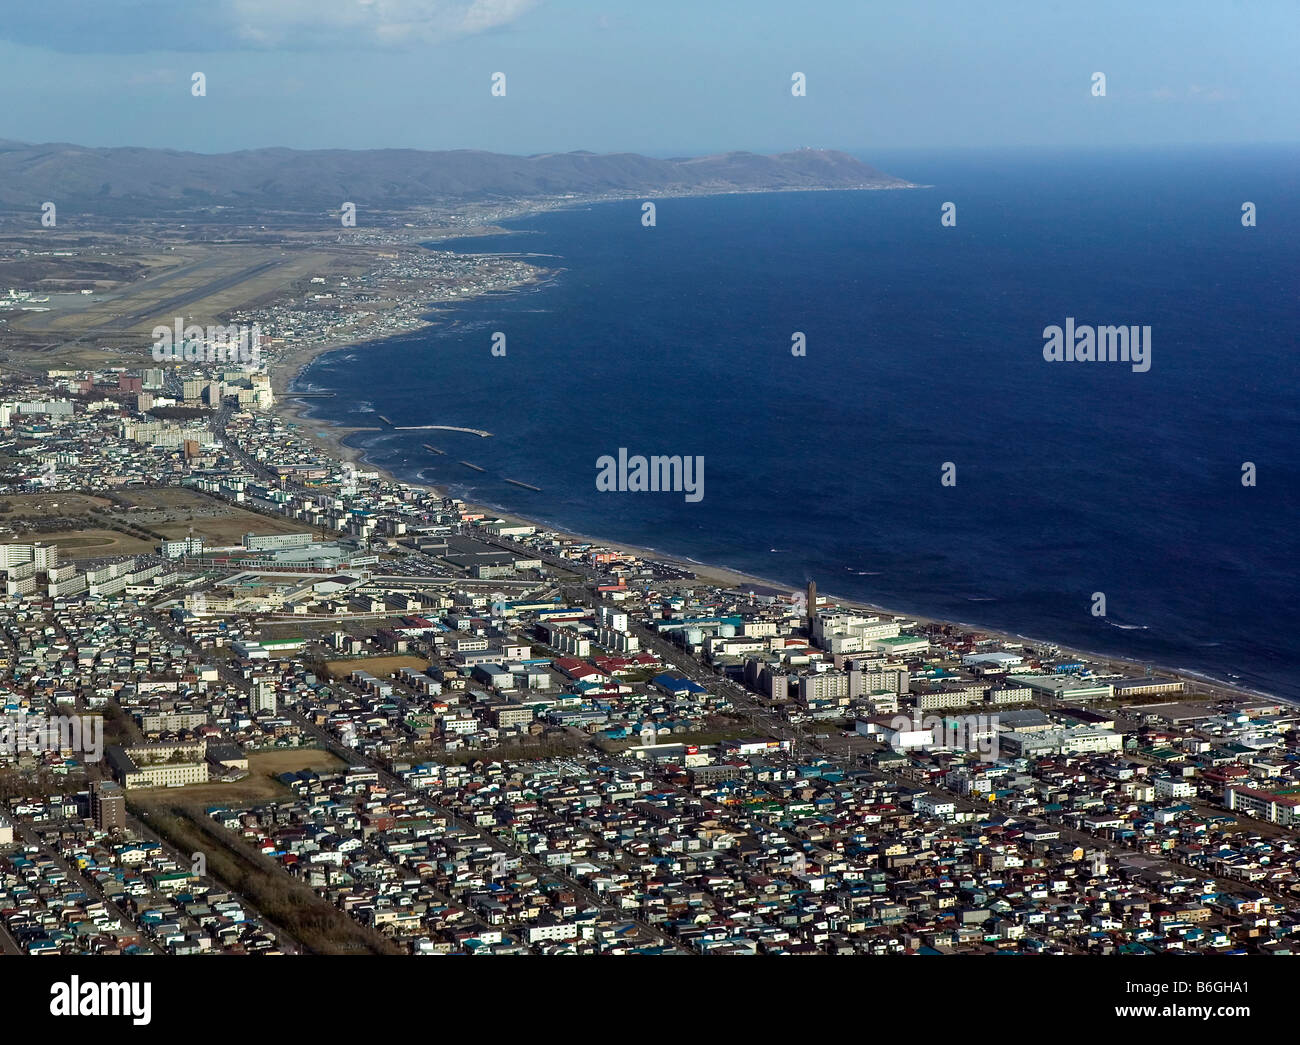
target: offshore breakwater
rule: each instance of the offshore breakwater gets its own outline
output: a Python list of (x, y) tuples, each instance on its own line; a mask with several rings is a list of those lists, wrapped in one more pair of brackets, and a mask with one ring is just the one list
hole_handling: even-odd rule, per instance
[[(1285, 339), (1293, 319), (1288, 290), (1300, 277), (1293, 151), (1240, 153), (1189, 152), (925, 157), (889, 166), (933, 191), (761, 195), (661, 201), (655, 229), (641, 228), (635, 203), (607, 204), (513, 221), (521, 235), (471, 243), (473, 251), (530, 247), (563, 256), (564, 271), (549, 284), (444, 310), (434, 327), (372, 346), (348, 363), (323, 355), (305, 375), (315, 390), (365, 386), (395, 428), (348, 439), (393, 472), (564, 527), (800, 585), (812, 575), (827, 589), (891, 608), (1032, 635), (1300, 698), (1293, 628), (1300, 419), (1277, 389), (1296, 387), (1300, 372)], [(702, 455), (709, 471), (708, 495), (697, 503), (596, 490), (596, 461), (612, 444)], [(1150, 326), (1160, 347), (1150, 368), (1054, 365), (1043, 358), (1043, 329), (1069, 315)], [(439, 437), (448, 453), (432, 459), (410, 427), (433, 423), (493, 431), (491, 441), (461, 432)], [(1238, 219), (1242, 183), (1271, 204), (1272, 224), (1244, 230)], [(359, 421), (343, 395), (311, 404), (312, 414), (346, 424)], [(959, 200), (958, 226), (940, 226), (940, 204)], [(509, 356), (491, 356), (492, 332), (509, 332)], [(791, 355), (793, 331), (805, 334), (806, 355)], [(1257, 485), (1242, 485), (1243, 461), (1256, 466)], [(1106, 616), (1092, 615), (1095, 592), (1105, 593)], [(472, 440), (479, 473), (462, 468)]]

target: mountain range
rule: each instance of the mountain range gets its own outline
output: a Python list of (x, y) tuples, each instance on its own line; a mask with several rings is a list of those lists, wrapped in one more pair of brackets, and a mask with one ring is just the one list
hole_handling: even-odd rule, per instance
[(46, 199), (74, 212), (147, 215), (213, 207), (304, 212), (338, 208), (346, 200), (374, 210), (397, 210), (445, 202), (507, 200), (566, 195), (673, 194), (740, 191), (906, 187), (909, 183), (883, 173), (841, 151), (806, 149), (773, 155), (738, 152), (699, 157), (663, 159), (628, 153), (602, 155), (584, 151), (517, 156), (480, 151), (358, 150), (299, 150), (272, 148), (217, 154), (126, 147), (106, 148), (0, 141), (0, 209), (37, 211)]

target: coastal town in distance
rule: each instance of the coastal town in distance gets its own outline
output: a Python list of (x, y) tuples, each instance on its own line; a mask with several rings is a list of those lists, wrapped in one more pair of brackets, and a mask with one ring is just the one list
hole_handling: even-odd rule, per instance
[[(947, 1025), (953, 1007), (1091, 1027), (1169, 1019), (1237, 1028), (1285, 1007), (1284, 958), (1300, 952), (1300, 681), (1294, 676), (1300, 361), (1290, 346), (1300, 254), (1294, 6), (1095, 2), (1087, 10), (1005, 4), (665, 0), (645, 11), (603, 0), (104, 1), (99, 9), (16, 0), (0, 30), (0, 145), (0, 957), (4, 1027), (72, 1018), (187, 1035), (219, 1004), (236, 1034), (273, 1020), (307, 1033), (382, 1035), (379, 1004), (440, 1016), (506, 982), (548, 1000), (596, 997), (601, 1033), (656, 1036), (631, 993), (678, 960), (707, 968), (662, 1014), (678, 1023), (771, 1034), (776, 994), (719, 1001), (716, 970), (772, 973), (802, 1017), (809, 987), (847, 1019), (865, 977), (874, 1011), (923, 998)], [(979, 961), (1020, 958), (994, 982)]]

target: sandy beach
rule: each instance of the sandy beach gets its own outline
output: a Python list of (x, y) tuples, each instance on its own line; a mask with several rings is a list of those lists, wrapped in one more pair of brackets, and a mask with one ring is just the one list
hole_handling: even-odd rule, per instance
[[(308, 416), (310, 400), (294, 400), (290, 388), (306, 366), (317, 356), (379, 340), (382, 336), (361, 336), (289, 350), (276, 358), (271, 382), (275, 397), (274, 414), (298, 427), (298, 435), (338, 460), (351, 461), (390, 480), (445, 497), (446, 491), (433, 485), (403, 480), (368, 460), (363, 450), (346, 445), (347, 437), (360, 429), (338, 425), (321, 418)], [(494, 517), (642, 557), (670, 563), (692, 571), (706, 584), (743, 591), (752, 587), (789, 593), (798, 590), (785, 583), (754, 576), (724, 567), (700, 563), (663, 552), (613, 541), (598, 535), (580, 534), (488, 505), (470, 504), (470, 509)], [(855, 599), (843, 598), (819, 586), (820, 595), (847, 608), (899, 617), (921, 625), (938, 624), (962, 628), (1014, 645), (1054, 645), (1062, 652), (1127, 675), (1146, 675), (1147, 661), (1129, 660), (1110, 654), (1072, 648), (1049, 639), (1028, 637), (972, 624), (902, 612)], [(1185, 681), (1188, 696), (1201, 698), (1256, 697), (1272, 695), (1170, 667), (1154, 665), (1160, 674)], [(403, 331), (403, 335), (438, 325), (437, 302), (429, 302), (427, 315), (417, 324)], [(544, 278), (522, 282), (511, 290), (492, 293), (508, 293), (544, 282)], [(519, 218), (543, 211), (521, 211)], [(573, 201), (572, 207), (593, 201)]]

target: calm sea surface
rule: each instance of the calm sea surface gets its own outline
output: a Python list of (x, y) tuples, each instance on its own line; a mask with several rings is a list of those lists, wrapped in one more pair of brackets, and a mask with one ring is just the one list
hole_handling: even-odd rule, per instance
[[(1300, 273), (1300, 156), (1293, 150), (873, 155), (878, 167), (932, 188), (905, 191), (768, 194), (658, 201), (657, 227), (642, 228), (639, 202), (604, 204), (512, 222), (519, 235), (453, 243), (461, 251), (537, 252), (559, 274), (544, 286), (444, 310), (433, 329), (319, 357), (295, 387), (341, 393), (312, 404), (313, 416), (345, 424), (447, 424), (489, 429), (493, 437), (423, 431), (353, 436), (371, 461), (401, 476), (554, 524), (796, 584), (813, 577), (824, 592), (1198, 672), (1300, 700), (1296, 630), (1300, 502), (1297, 322)], [(595, 487), (598, 457), (633, 453), (703, 456), (704, 499), (689, 504), (682, 493), (605, 493)], [(1075, 324), (1151, 326), (1151, 370), (1137, 374), (1125, 363), (1044, 361), (1044, 326)], [(1258, 227), (1241, 226), (1242, 202), (1256, 203)], [(943, 202), (956, 203), (957, 227), (940, 226)], [(507, 356), (491, 356), (492, 332), (507, 334)], [(793, 332), (806, 335), (807, 357), (791, 355)], [(1257, 486), (1242, 486), (1242, 463), (1255, 463)], [(1093, 592), (1105, 593), (1107, 616), (1092, 616)], [(940, 484), (944, 462), (955, 465), (956, 486)]]

